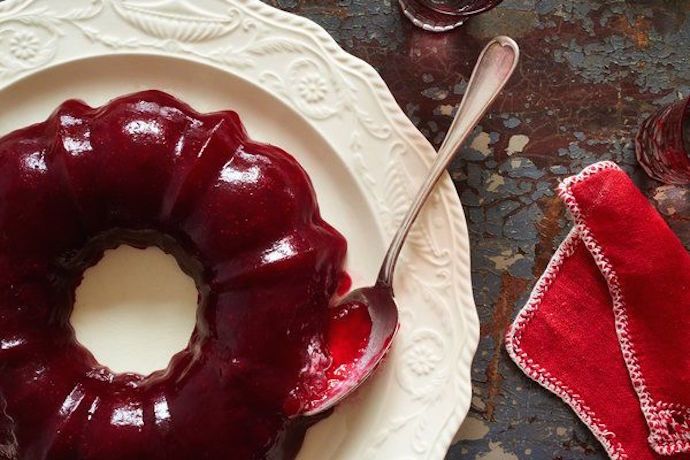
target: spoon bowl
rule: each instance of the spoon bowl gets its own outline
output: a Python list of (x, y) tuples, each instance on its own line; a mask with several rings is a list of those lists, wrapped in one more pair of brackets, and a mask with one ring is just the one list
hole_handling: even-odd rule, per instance
[(365, 306), (371, 319), (371, 330), (365, 347), (358, 358), (354, 367), (349, 369), (347, 379), (339, 381), (336, 385), (330, 387), (320, 401), (315, 403), (304, 415), (314, 415), (329, 409), (339, 402), (353, 391), (373, 373), (389, 350), (394, 337), (399, 327), (399, 315), (391, 287), (377, 283), (376, 285), (357, 289), (351, 292), (339, 302), (337, 308), (353, 304)]

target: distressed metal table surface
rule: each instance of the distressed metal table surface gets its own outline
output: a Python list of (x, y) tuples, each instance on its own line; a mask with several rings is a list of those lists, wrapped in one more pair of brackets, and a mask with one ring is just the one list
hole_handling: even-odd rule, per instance
[(396, 0), (263, 0), (275, 6), (311, 18), (326, 28), (345, 49), (371, 63), (382, 75), (405, 112), (437, 147), (449, 125), (453, 109), (461, 98), (473, 64), (483, 44), (496, 34), (512, 35), (521, 45), (524, 56), (513, 80), (450, 170), (468, 217), (472, 245), (473, 283), (481, 324), (481, 342), (473, 368), (474, 395), (471, 412), (448, 455), (448, 459), (606, 459), (603, 449), (563, 403), (527, 379), (510, 361), (503, 348), (503, 334), (569, 227), (564, 208), (552, 191), (559, 180), (597, 160), (612, 159), (625, 167), (687, 245), (690, 241), (690, 203), (687, 189), (659, 185), (646, 178), (636, 165), (630, 139), (643, 118), (658, 107), (690, 92), (690, 0), (649, 0), (642, 2), (587, 0), (507, 0), (497, 9), (472, 20), (458, 31), (438, 36), (416, 29), (401, 15)]

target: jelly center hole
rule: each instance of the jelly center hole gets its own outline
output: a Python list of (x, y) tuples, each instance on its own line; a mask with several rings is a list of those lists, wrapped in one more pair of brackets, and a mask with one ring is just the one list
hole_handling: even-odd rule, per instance
[(182, 271), (175, 258), (156, 247), (138, 249), (125, 244), (114, 249), (106, 250), (102, 259), (84, 272), (82, 281), (76, 290), (74, 307), (70, 319), (78, 341), (92, 352), (99, 363), (108, 367), (115, 372), (133, 372), (145, 375), (166, 367), (172, 356), (187, 346), (195, 326), (198, 297), (198, 292), (193, 279)]

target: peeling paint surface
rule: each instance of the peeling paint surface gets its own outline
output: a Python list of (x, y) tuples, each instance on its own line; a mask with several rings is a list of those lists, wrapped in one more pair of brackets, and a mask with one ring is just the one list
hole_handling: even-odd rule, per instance
[(523, 152), (529, 141), (529, 136), (521, 134), (511, 136), (508, 143), (508, 147), (506, 149), (506, 154), (511, 155), (515, 153), (519, 153)]
[(468, 219), (472, 249), (474, 295), (482, 325), (480, 346), (473, 367), (474, 394), (470, 416), (456, 437), (446, 459), (523, 459), (586, 460), (607, 458), (597, 441), (562, 402), (525, 377), (508, 358), (503, 347), (503, 333), (523, 303), (570, 226), (563, 206), (553, 191), (559, 181), (596, 161), (608, 159), (618, 162), (634, 179), (685, 244), (690, 247), (690, 198), (687, 189), (659, 184), (647, 178), (636, 164), (631, 140), (642, 120), (657, 108), (690, 93), (690, 0), (647, 0), (639, 3), (620, 0), (505, 0), (498, 8), (473, 19), (456, 32), (436, 35), (415, 28), (403, 17), (395, 0), (263, 0), (272, 5), (311, 18), (323, 26), (348, 51), (369, 62), (379, 71), (404, 111), (426, 137), (438, 147), (462, 98), (475, 60), (486, 41), (496, 35), (507, 34), (519, 41), (523, 54), (515, 75), (450, 169)]

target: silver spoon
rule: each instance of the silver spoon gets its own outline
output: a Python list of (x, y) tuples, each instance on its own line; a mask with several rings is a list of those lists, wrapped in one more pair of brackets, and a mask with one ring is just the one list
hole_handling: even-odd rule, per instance
[(393, 276), (397, 260), (408, 233), (438, 181), (469, 135), (478, 123), (511, 76), (519, 60), (519, 48), (511, 38), (500, 36), (489, 42), (480, 55), (474, 69), (461, 104), (428, 175), (393, 239), (383, 261), (376, 283), (373, 287), (366, 287), (355, 290), (341, 300), (340, 304), (359, 303), (367, 306), (372, 323), (372, 328), (366, 349), (347, 379), (331, 389), (326, 397), (309, 408), (303, 415), (315, 415), (331, 408), (362, 384), (367, 377), (373, 372), (390, 348), (394, 336), (398, 329), (398, 309), (395, 302), (393, 287)]

